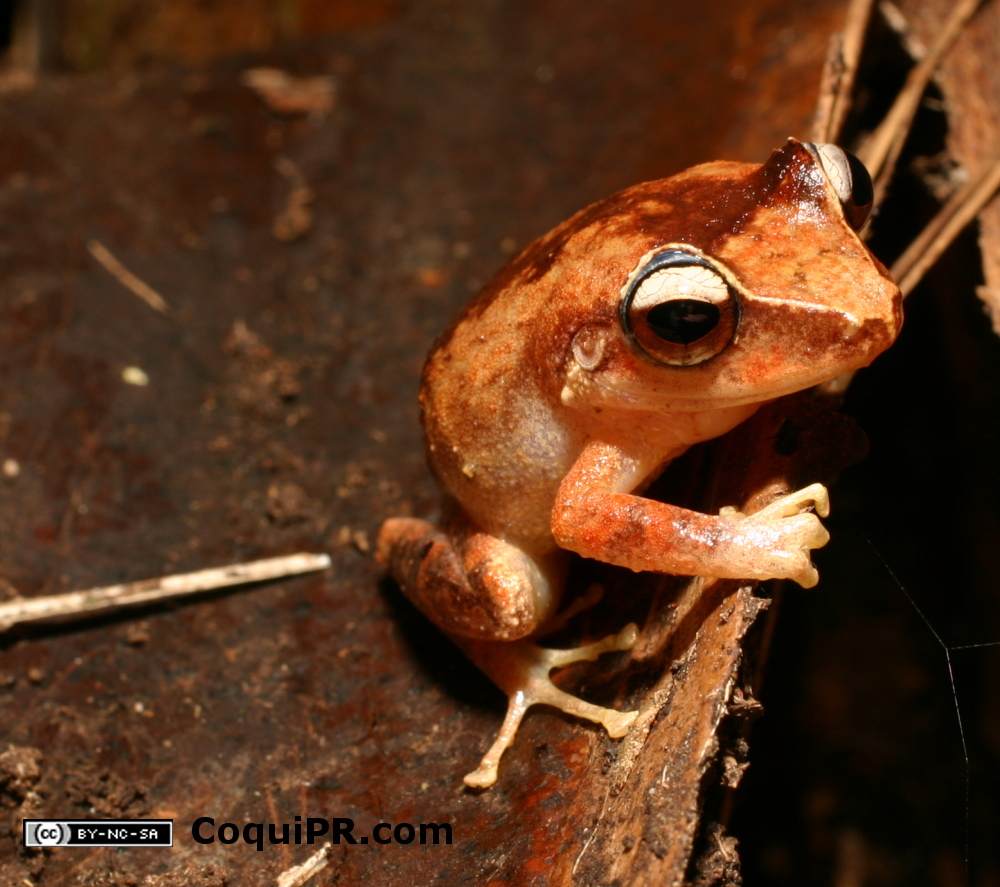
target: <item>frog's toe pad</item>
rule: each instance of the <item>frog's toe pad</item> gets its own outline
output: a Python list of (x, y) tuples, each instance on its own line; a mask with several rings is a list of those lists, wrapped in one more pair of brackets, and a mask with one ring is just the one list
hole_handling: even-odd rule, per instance
[(615, 739), (621, 738), (625, 736), (638, 715), (638, 711), (631, 711), (621, 712), (610, 709), (606, 709), (606, 714), (603, 724), (609, 736)]
[(485, 759), (476, 770), (469, 773), (464, 776), (463, 781), (466, 786), (476, 789), (485, 789), (491, 787), (497, 781), (497, 767), (496, 763), (487, 763)]

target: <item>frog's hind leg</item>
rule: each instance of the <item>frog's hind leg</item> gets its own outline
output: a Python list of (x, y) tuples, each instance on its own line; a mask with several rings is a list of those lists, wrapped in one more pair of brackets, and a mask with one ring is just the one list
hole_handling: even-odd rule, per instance
[(538, 562), (515, 546), (480, 531), (467, 521), (457, 519), (450, 522), (446, 533), (426, 521), (410, 518), (391, 518), (382, 525), (376, 545), (376, 558), (385, 566), (407, 596), (422, 612), (449, 635), (486, 640), (512, 641), (528, 636), (549, 616), (555, 602), (554, 581), (559, 579), (560, 567), (546, 563), (544, 573)]
[(620, 632), (588, 645), (568, 650), (545, 649), (527, 640), (509, 643), (456, 640), (470, 658), (508, 695), (508, 707), (505, 719), (496, 739), (477, 769), (463, 777), (467, 786), (484, 789), (495, 783), (499, 761), (504, 751), (512, 744), (519, 725), (528, 709), (534, 704), (547, 704), (570, 714), (602, 725), (613, 739), (623, 737), (637, 715), (636, 711), (621, 712), (592, 704), (562, 691), (553, 684), (549, 676), (552, 670), (580, 661), (593, 661), (604, 653), (631, 649), (639, 636), (636, 624), (629, 624)]
[(498, 737), (478, 768), (464, 779), (469, 786), (487, 787), (495, 783), (499, 758), (512, 741), (528, 707), (545, 703), (573, 715), (601, 724), (614, 739), (623, 736), (637, 714), (599, 707), (557, 689), (548, 676), (552, 670), (578, 661), (593, 660), (608, 651), (631, 649), (639, 635), (634, 624), (598, 642), (570, 650), (548, 650), (527, 639), (544, 623), (550, 630), (601, 596), (594, 588), (553, 620), (556, 598), (554, 587), (562, 578), (560, 562), (539, 563), (517, 547), (482, 532), (465, 520), (450, 521), (447, 534), (422, 519), (394, 518), (386, 521), (379, 534), (375, 553), (410, 599), (458, 644), (472, 661), (507, 694), (510, 706)]

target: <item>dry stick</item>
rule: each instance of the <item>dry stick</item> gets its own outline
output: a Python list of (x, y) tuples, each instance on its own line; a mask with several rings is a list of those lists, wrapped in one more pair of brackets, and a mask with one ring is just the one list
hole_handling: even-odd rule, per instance
[(982, 0), (962, 0), (953, 9), (928, 52), (911, 71), (904, 86), (886, 116), (859, 153), (859, 157), (875, 181), (875, 206), (881, 203), (895, 168), (895, 163), (909, 132), (910, 126), (926, 87), (944, 55), (979, 6)]
[(834, 36), (831, 40), (823, 73), (813, 129), (813, 140), (817, 142), (837, 142), (851, 103), (851, 98), (873, 0), (852, 0), (847, 12), (842, 32)]
[(992, 198), (1000, 187), (1000, 154), (951, 198), (893, 265), (891, 272), (904, 296), (908, 295), (941, 254)]
[(16, 624), (59, 616), (74, 616), (112, 607), (144, 603), (237, 585), (263, 581), (326, 569), (332, 564), (329, 555), (300, 553), (222, 567), (87, 590), (32, 598), (22, 598), (0, 604), (0, 633)]
[[(911, 72), (903, 89), (890, 110), (867, 144), (858, 155), (875, 179), (874, 205), (878, 207), (883, 200), (900, 151), (908, 134), (917, 105), (941, 58), (980, 4), (982, 0), (963, 0), (952, 12), (931, 49)], [(891, 269), (904, 297), (910, 293), (933, 263), (991, 198), (1000, 185), (997, 159), (957, 193), (911, 244)], [(851, 371), (819, 386), (818, 390), (824, 395), (840, 398), (846, 391), (856, 373)]]
[(159, 313), (169, 316), (172, 312), (170, 306), (159, 293), (123, 266), (115, 256), (102, 244), (96, 240), (90, 240), (87, 245), (89, 252), (103, 267), (123, 285)]
[(290, 868), (278, 876), (276, 887), (301, 887), (325, 867), (328, 862), (327, 858), (332, 845), (328, 842), (302, 864)]
[(833, 131), (833, 116), (845, 70), (843, 35), (839, 33), (830, 37), (821, 77), (819, 91), (812, 126), (811, 141), (818, 143), (834, 141), (829, 134)]

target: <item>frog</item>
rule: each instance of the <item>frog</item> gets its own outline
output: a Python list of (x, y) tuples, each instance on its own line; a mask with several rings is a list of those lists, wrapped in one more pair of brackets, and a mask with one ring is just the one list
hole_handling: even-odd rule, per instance
[(542, 703), (602, 726), (612, 739), (624, 736), (638, 714), (592, 704), (555, 686), (552, 670), (634, 646), (639, 634), (634, 623), (597, 642), (562, 651), (538, 643), (596, 598), (589, 591), (564, 608), (560, 605), (572, 554), (639, 571), (739, 580), (791, 579), (807, 589), (819, 582), (810, 552), (828, 542), (829, 492), (819, 483), (785, 494), (749, 515), (733, 504), (709, 515), (642, 496), (649, 484), (690, 447), (733, 431), (764, 404), (866, 366), (893, 343), (902, 325), (901, 295), (893, 279), (859, 236), (873, 204), (871, 179), (858, 158), (834, 145), (790, 140), (761, 163), (718, 161), (699, 164), (673, 176), (629, 187), (580, 211), (523, 249), (465, 306), (432, 347), (423, 371), (420, 399), (429, 465), (442, 491), (441, 519), (390, 517), (377, 535), (376, 556), (410, 600), (508, 696), (507, 713), (497, 738), (465, 783), (480, 790), (496, 783), (499, 762), (529, 707)]

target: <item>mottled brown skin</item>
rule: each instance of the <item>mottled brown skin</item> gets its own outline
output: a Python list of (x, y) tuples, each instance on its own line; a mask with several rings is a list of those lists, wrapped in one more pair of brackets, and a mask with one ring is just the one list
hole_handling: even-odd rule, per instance
[[(730, 431), (763, 403), (866, 365), (893, 342), (901, 324), (900, 295), (894, 283), (847, 223), (839, 197), (813, 152), (793, 139), (762, 165), (714, 161), (667, 179), (638, 185), (590, 206), (525, 249), (469, 304), (434, 346), (425, 369), (421, 398), (431, 466), (445, 493), (447, 519), (440, 529), (415, 519), (389, 519), (379, 535), (378, 555), (414, 602), (440, 627), (456, 638), (509, 642), (536, 633), (557, 610), (565, 550), (634, 569), (729, 578), (791, 577), (808, 586), (818, 579), (808, 553), (829, 538), (810, 506), (825, 510), (825, 491), (816, 485), (750, 517), (731, 509), (718, 516), (700, 514), (635, 495), (688, 446)], [(692, 366), (666, 366), (642, 351), (624, 334), (620, 315), (624, 287), (649, 255), (675, 246), (711, 261), (738, 295), (740, 316), (734, 337), (714, 357)]]

